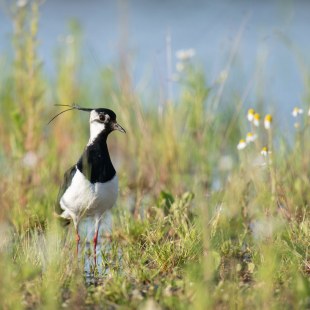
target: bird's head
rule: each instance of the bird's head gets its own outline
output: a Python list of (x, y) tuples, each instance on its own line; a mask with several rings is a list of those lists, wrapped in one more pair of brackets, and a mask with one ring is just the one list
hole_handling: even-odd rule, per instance
[(92, 109), (90, 112), (90, 120), (89, 118), (90, 126), (90, 139), (91, 141), (95, 139), (100, 133), (104, 132), (108, 135), (110, 133), (115, 130), (118, 130), (122, 132), (122, 133), (126, 133), (125, 129), (120, 125), (117, 123), (116, 119), (116, 115), (112, 110), (104, 108), (99, 108), (97, 109)]
[(104, 108), (90, 109), (92, 108), (84, 108), (74, 104), (75, 105), (57, 105), (61, 106), (71, 107), (70, 108), (59, 113), (51, 119), (49, 123), (53, 121), (56, 117), (65, 112), (76, 109), (77, 110), (88, 112), (90, 113), (90, 120), (89, 118), (90, 126), (90, 142), (92, 142), (99, 134), (103, 132), (107, 135), (113, 131), (118, 130), (124, 133), (126, 133), (125, 129), (117, 123), (116, 118), (116, 114), (112, 110)]

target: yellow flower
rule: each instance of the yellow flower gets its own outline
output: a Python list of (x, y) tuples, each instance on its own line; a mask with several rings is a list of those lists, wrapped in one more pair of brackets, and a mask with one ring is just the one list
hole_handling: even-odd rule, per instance
[(252, 122), (254, 120), (255, 110), (251, 108), (251, 109), (248, 110), (248, 114), (247, 115), (248, 121)]
[(243, 139), (241, 139), (238, 144), (237, 147), (238, 150), (240, 150), (244, 149), (247, 145), (246, 141)]
[(266, 130), (267, 128), (267, 130), (271, 128), (272, 118), (273, 117), (269, 114), (268, 113), (265, 117), (264, 122), (264, 126)]
[(259, 113), (255, 113), (254, 116), (253, 122), (256, 127), (258, 127), (260, 124), (260, 114)]

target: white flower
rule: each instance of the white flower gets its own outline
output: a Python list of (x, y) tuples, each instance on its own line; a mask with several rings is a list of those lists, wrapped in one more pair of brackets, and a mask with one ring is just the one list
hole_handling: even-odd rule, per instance
[(303, 114), (303, 109), (296, 107), (295, 107), (292, 112), (293, 117), (297, 117), (299, 114)]
[(261, 151), (261, 155), (265, 157), (268, 157), (266, 156), (272, 153), (268, 150), (268, 148), (267, 147), (263, 147)]
[(195, 54), (195, 50), (191, 48), (189, 49), (185, 49), (187, 50), (183, 49), (179, 50), (176, 52), (176, 56), (179, 60), (184, 61), (191, 59)]
[(268, 113), (265, 117), (264, 121), (264, 125), (265, 129), (269, 130), (271, 127), (272, 120), (272, 116), (269, 114)]
[(255, 110), (253, 109), (249, 109), (248, 112), (247, 117), (249, 122), (252, 122), (254, 120)]
[(310, 116), (310, 107), (308, 111), (308, 116)]
[(248, 134), (247, 132), (246, 139), (246, 143), (254, 142), (256, 140), (257, 136), (258, 135), (251, 133), (253, 132), (249, 132)]
[(253, 124), (257, 127), (259, 127), (260, 123), (260, 114), (256, 113), (254, 115)]
[(238, 144), (237, 147), (238, 150), (240, 150), (244, 149), (247, 145), (246, 141), (242, 139), (241, 139)]

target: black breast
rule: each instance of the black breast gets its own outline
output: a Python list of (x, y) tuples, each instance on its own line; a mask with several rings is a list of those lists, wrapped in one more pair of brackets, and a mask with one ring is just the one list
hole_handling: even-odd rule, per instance
[(110, 180), (115, 176), (116, 172), (111, 161), (107, 145), (107, 136), (101, 133), (93, 142), (93, 143), (87, 146), (79, 160), (77, 164), (77, 168), (81, 171), (90, 182), (93, 183), (99, 182), (102, 183), (106, 182)]

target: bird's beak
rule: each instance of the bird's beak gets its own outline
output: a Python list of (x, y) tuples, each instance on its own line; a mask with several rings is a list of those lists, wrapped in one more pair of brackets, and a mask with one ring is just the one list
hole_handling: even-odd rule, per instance
[(125, 129), (120, 125), (116, 122), (114, 124), (114, 130), (118, 130), (123, 133), (126, 133)]

